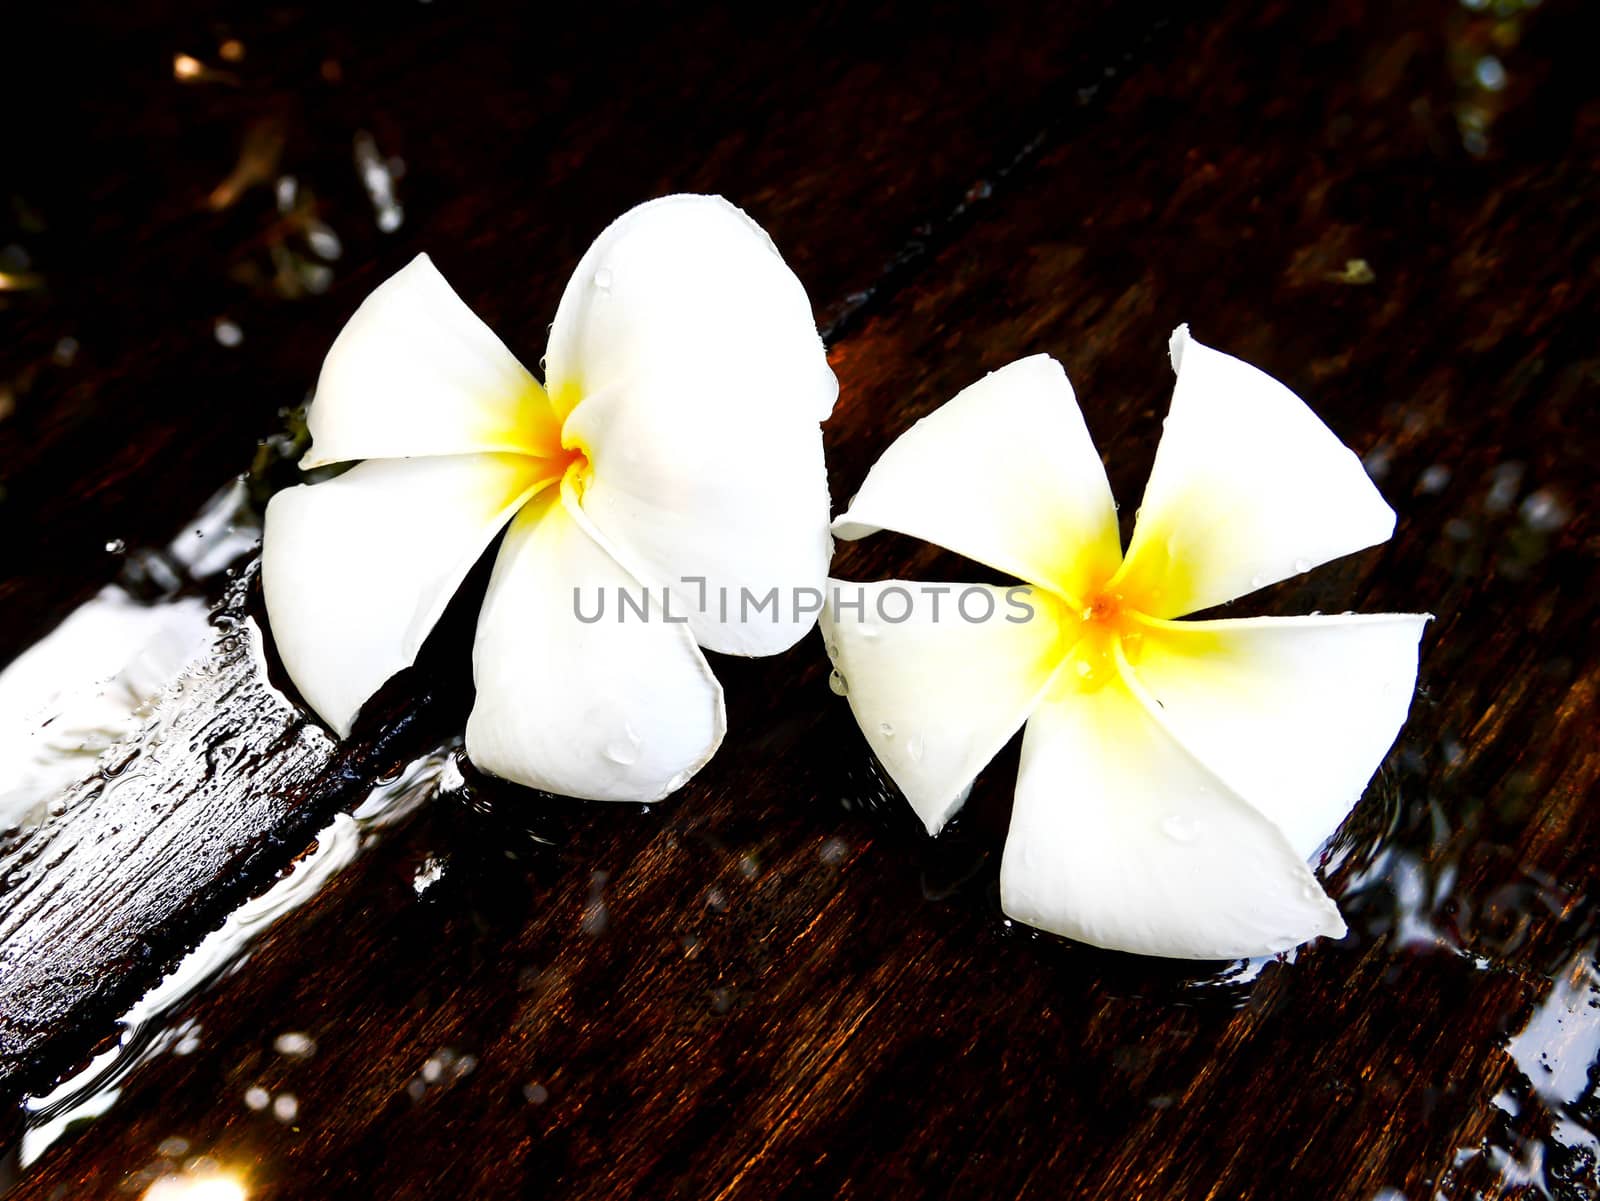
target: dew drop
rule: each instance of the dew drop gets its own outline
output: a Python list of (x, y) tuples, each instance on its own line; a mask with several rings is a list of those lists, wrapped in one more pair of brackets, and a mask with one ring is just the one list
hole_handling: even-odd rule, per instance
[(913, 761), (922, 761), (925, 749), (925, 743), (922, 735), (912, 735), (907, 741), (906, 748), (908, 757)]
[(1124, 655), (1131, 665), (1137, 665), (1142, 658), (1145, 639), (1143, 632), (1137, 629), (1127, 631), (1121, 637), (1121, 644)]
[(1301, 574), (1307, 572), (1311, 569), (1312, 565), (1309, 559), (1303, 558), (1297, 558), (1292, 562), (1293, 569), (1296, 574)]
[(1553, 533), (1568, 522), (1570, 515), (1562, 501), (1550, 489), (1541, 489), (1529, 495), (1520, 507), (1519, 511), (1525, 523), (1532, 529), (1541, 533)]
[(594, 274), (594, 284), (596, 288), (602, 291), (609, 291), (612, 284), (612, 272), (607, 268), (602, 267)]
[(831, 691), (838, 696), (847, 696), (848, 690), (847, 679), (835, 668), (830, 673), (828, 682)]
[(640, 743), (640, 739), (631, 726), (625, 724), (622, 732), (606, 744), (603, 755), (610, 761), (621, 766), (629, 766), (637, 762)]
[(106, 541), (105, 546), (106, 552), (112, 554), (121, 554), (125, 552), (126, 548), (126, 544), (124, 540), (120, 538), (117, 538)]
[(1451, 470), (1448, 466), (1441, 464), (1434, 464), (1425, 469), (1418, 479), (1417, 490), (1422, 493), (1430, 495), (1442, 492), (1449, 483), (1452, 475)]
[(1169, 838), (1178, 843), (1187, 844), (1194, 843), (1199, 836), (1200, 827), (1194, 819), (1186, 815), (1174, 813), (1166, 817), (1162, 823), (1162, 831)]
[(1259, 574), (1251, 576), (1250, 585), (1252, 589), (1260, 589), (1266, 584), (1265, 577)]
[(886, 738), (892, 738), (894, 735), (894, 728), (890, 722), (881, 722), (879, 728), (881, 735)]
[(275, 1039), (274, 1048), (279, 1054), (292, 1059), (307, 1059), (312, 1057), (318, 1048), (314, 1038), (303, 1032), (286, 1032)]

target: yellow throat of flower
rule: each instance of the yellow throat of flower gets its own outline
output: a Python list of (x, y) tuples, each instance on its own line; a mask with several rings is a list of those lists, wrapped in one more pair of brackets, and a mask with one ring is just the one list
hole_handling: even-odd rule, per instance
[(569, 486), (580, 499), (593, 476), (593, 457), (590, 448), (573, 427), (571, 416), (582, 397), (580, 388), (572, 381), (564, 381), (558, 391), (549, 393), (540, 387), (540, 398), (544, 403), (530, 406), (536, 428), (526, 440), (533, 449), (534, 456), (551, 464), (547, 478), (559, 480), (564, 492)]
[[(1142, 648), (1144, 632), (1139, 610), (1120, 591), (1102, 590), (1091, 595), (1069, 618), (1069, 629), (1065, 635), (1071, 641), (1062, 672), (1063, 683), (1087, 691), (1097, 690), (1117, 675), (1117, 648), (1130, 663), (1137, 662)], [(1071, 630), (1070, 623), (1075, 620), (1076, 628)]]

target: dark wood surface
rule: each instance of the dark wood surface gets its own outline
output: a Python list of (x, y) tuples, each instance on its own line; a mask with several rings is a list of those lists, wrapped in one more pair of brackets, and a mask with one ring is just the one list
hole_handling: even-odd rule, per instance
[[(1478, 13), (1456, 5), (1099, 6), (660, 19), (631, 34), (587, 11), (547, 27), (506, 9), (270, 11), (225, 29), (195, 11), (50, 17), (39, 44), (79, 47), (70, 68), (33, 67), (17, 86), (42, 117), (23, 142), (43, 290), (1, 294), (10, 410), (0, 422), (3, 647), (14, 653), (119, 568), (103, 543), (164, 541), (301, 397), (339, 320), (383, 274), (425, 247), (514, 348), (534, 360), (565, 273), (603, 221), (642, 196), (682, 187), (724, 191), (762, 220), (808, 285), (832, 343), (843, 398), (825, 434), (839, 502), (897, 432), (985, 370), (1041, 349), (1066, 363), (1127, 514), (1143, 483), (1171, 383), (1162, 346), (1177, 321), (1290, 382), (1365, 459), (1401, 518), (1393, 543), (1252, 599), (1250, 611), (1431, 609), (1413, 719), (1325, 863), (1352, 934), (1267, 964), (1195, 968), (1090, 951), (1005, 925), (994, 886), (1016, 754), (1001, 756), (947, 834), (930, 842), (875, 775), (814, 638), (774, 660), (715, 663), (728, 691), (731, 735), (715, 762), (676, 799), (651, 811), (543, 799), (474, 775), (387, 828), (345, 871), (252, 943), (246, 964), (168, 1017), (198, 1030), (196, 1048), (139, 1062), (110, 1112), (53, 1147), (16, 1188), (24, 1198), (127, 1196), (184, 1154), (206, 1154), (248, 1176), (252, 1197), (750, 1196), (1589, 1197), (1600, 1187), (1596, 880), (1594, 591), (1600, 120), (1577, 4)], [(81, 786), (65, 813), (0, 852), (0, 1087), (41, 1093), (111, 1031), (113, 1018), (246, 893), (264, 887), (318, 825), (412, 755), (450, 742), (465, 714), (465, 601), (416, 671), (396, 680), (340, 753), (307, 729), (224, 628), (192, 704), (250, 750), (216, 770), (204, 730), (170, 758)], [(345, 244), (328, 295), (288, 300), (258, 278), (299, 234), (259, 187), (218, 212), (205, 201), (251, 138), (310, 188)], [(402, 228), (381, 237), (350, 163), (357, 129), (407, 160)], [(966, 564), (887, 536), (842, 548), (838, 575), (968, 575)], [(245, 43), (236, 83), (176, 84), (171, 54), (205, 57), (227, 35)], [(254, 1087), (296, 1098), (292, 1122), (245, 1104)], [(316, 1039), (306, 1060), (273, 1049), (287, 1030)], [(211, 337), (224, 315), (246, 335), (232, 350)], [(1505, 68), (1499, 90), (1474, 73), (1489, 53)]]

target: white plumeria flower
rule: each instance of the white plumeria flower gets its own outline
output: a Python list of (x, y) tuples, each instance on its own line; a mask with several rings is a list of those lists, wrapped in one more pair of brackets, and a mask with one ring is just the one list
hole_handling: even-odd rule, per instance
[[(384, 283), (358, 309), (328, 352), (308, 421), (313, 440), (302, 468), (366, 459), (334, 480), (281, 491), (267, 507), (262, 576), (268, 615), (285, 667), (307, 702), (343, 737), (363, 702), (392, 674), (411, 663), (465, 575), (508, 521), (478, 622), (473, 659), (477, 694), (466, 732), (467, 755), (482, 769), (549, 792), (594, 799), (653, 801), (677, 789), (712, 756), (726, 729), (722, 692), (699, 647), (741, 655), (772, 655), (799, 640), (815, 620), (810, 608), (745, 619), (717, 602), (730, 591), (823, 587), (831, 552), (829, 503), (819, 427), (838, 395), (804, 290), (760, 226), (722, 198), (679, 195), (635, 207), (604, 231), (579, 263), (554, 316), (541, 386), (422, 256)], [(591, 620), (602, 596), (616, 606), (620, 589), (636, 602), (648, 590), (648, 619), (618, 606)]]
[(836, 599), (822, 619), (829, 649), (868, 742), (932, 834), (961, 806), (975, 774), (1027, 723), (1000, 883), (1004, 911), (1017, 920), (1098, 946), (1160, 956), (1212, 959), (1276, 953), (1319, 935), (1342, 937), (1345, 925), (1305, 862), (1351, 810), (1403, 724), (1413, 691), (1424, 615), (1361, 615), (1174, 621), (1389, 538), (1395, 519), (1354, 455), (1288, 388), (1252, 366), (1195, 342), (1181, 326), (1170, 340), (1177, 387), (1130, 545), (1123, 556), (1110, 487), (1063, 369), (1046, 355), (1019, 360), (976, 383), (903, 434), (875, 465), (834, 532), (849, 540), (886, 528), (936, 543), (1029, 583), (1027, 603), (990, 587), (990, 606), (969, 598), (967, 621), (953, 602), (966, 586), (830, 583)]

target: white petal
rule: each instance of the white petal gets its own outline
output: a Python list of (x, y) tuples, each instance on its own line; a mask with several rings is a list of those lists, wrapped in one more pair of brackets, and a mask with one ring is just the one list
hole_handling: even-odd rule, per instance
[(820, 431), (812, 420), (798, 426), (778, 412), (754, 409), (735, 417), (687, 421), (682, 416), (697, 406), (695, 383), (662, 379), (650, 388), (621, 388), (586, 398), (568, 421), (568, 435), (589, 449), (593, 473), (583, 493), (581, 507), (634, 573), (672, 585), (676, 610), (687, 616), (697, 640), (708, 648), (729, 654), (768, 655), (789, 648), (814, 625), (832, 552), (828, 526), (829, 500)]
[(974, 778), (1025, 721), (1062, 658), (1058, 604), (1041, 590), (964, 584), (938, 585), (900, 581), (861, 584), (830, 579), (830, 603), (821, 618), (829, 655), (846, 684), (848, 700), (865, 738), (930, 832), (935, 835), (960, 805)]
[(273, 497), (266, 512), (262, 554), (263, 589), (272, 633), (289, 675), (312, 708), (342, 736), (347, 735), (359, 707), (392, 674), (410, 664), (465, 575), (502, 526), (545, 477), (546, 464), (522, 456), (489, 454), (366, 462), (329, 481), (287, 489)]
[(1170, 354), (1178, 377), (1171, 406), (1120, 580), (1123, 592), (1153, 616), (1176, 617), (1218, 604), (1390, 538), (1395, 518), (1354, 454), (1290, 389), (1257, 368), (1196, 342), (1181, 325), (1173, 334)]
[(1001, 870), (1002, 908), (1017, 920), (1094, 945), (1137, 953), (1189, 959), (1225, 959), (1276, 953), (1319, 935), (1341, 937), (1345, 928), (1336, 908), (1280, 832), (1183, 749), (1124, 682), (1117, 679), (1089, 693), (1060, 685), (1029, 719), (1024, 739), (1014, 811)]
[(1419, 641), (1427, 616), (1385, 614), (1152, 623), (1146, 627), (1134, 673), (1148, 694), (1159, 703), (1166, 727), (1198, 758), (1281, 829), (1297, 852), (1307, 858), (1335, 831), (1362, 794), (1406, 719), (1416, 681)]
[[(477, 697), (466, 731), (467, 755), (482, 769), (538, 789), (588, 799), (650, 802), (672, 793), (712, 757), (725, 732), (722, 691), (685, 625), (661, 609), (659, 587), (648, 591), (609, 554), (577, 506), (569, 484), (536, 497), (514, 521), (498, 557), (480, 617), (473, 654)], [(621, 593), (646, 609), (645, 619), (618, 599)]]
[(849, 541), (885, 528), (923, 539), (1010, 574), (1080, 599), (1103, 583), (1119, 564), (1120, 546), (1115, 509), (1106, 477), (1063, 368), (1044, 354), (1011, 363), (970, 386), (902, 434), (879, 459), (833, 530)]
[(306, 468), (359, 459), (445, 455), (497, 451), (549, 456), (559, 451), (559, 426), (542, 387), (451, 288), (425, 253), (375, 289), (345, 325), (326, 356), (307, 423), (314, 442), (301, 463)]
[[(564, 437), (588, 453), (593, 471), (582, 496), (582, 508), (631, 570), (671, 585), (701, 644), (718, 651), (759, 656), (786, 649), (811, 628), (830, 557), (827, 484), (818, 423), (830, 413), (837, 392), (804, 290), (758, 225), (720, 197), (674, 196), (639, 206), (604, 231), (580, 262), (558, 308), (546, 361), (552, 400), (560, 412), (572, 411)], [(758, 601), (777, 588), (778, 617), (750, 616), (741, 589)], [(797, 607), (795, 589), (810, 589)]]

